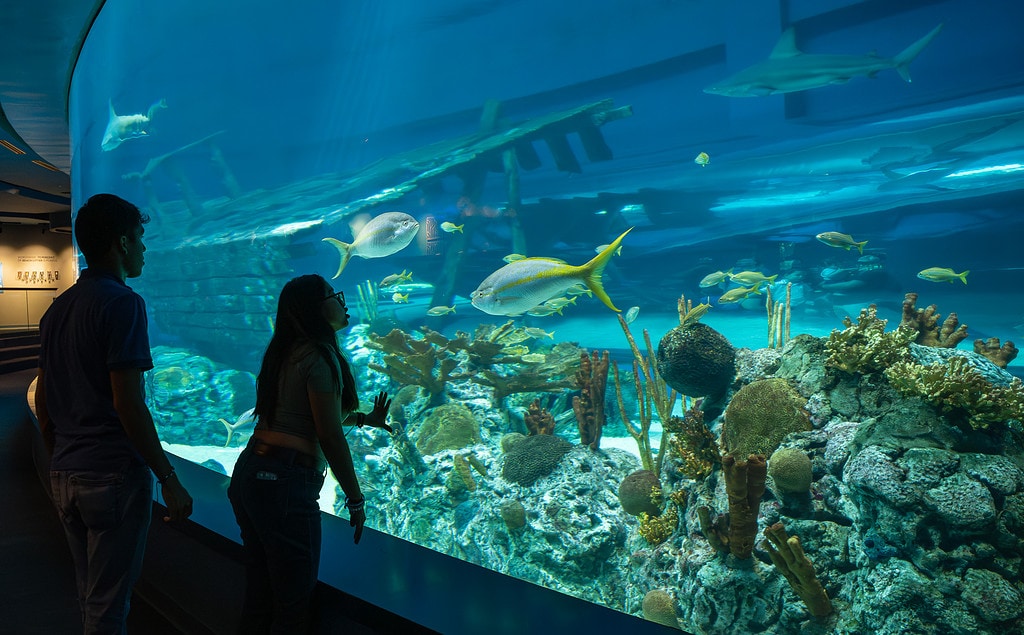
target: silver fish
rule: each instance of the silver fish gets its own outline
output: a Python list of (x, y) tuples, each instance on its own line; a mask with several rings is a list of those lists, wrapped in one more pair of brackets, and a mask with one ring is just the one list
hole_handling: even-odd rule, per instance
[(636, 320), (640, 310), (640, 306), (634, 306), (628, 309), (624, 317), (625, 323), (629, 324)]
[(350, 258), (354, 255), (366, 258), (380, 258), (396, 253), (410, 244), (418, 232), (419, 224), (413, 217), (402, 212), (386, 212), (375, 217), (360, 229), (352, 243), (346, 243), (330, 237), (322, 239), (338, 248), (341, 259), (338, 269), (332, 279), (336, 279), (342, 273)]

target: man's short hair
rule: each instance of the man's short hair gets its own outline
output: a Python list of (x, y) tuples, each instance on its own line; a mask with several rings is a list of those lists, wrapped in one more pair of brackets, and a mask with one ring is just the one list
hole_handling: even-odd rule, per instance
[(74, 224), (74, 235), (79, 249), (88, 263), (103, 258), (111, 246), (122, 236), (128, 235), (135, 227), (149, 222), (149, 217), (141, 212), (137, 206), (113, 194), (95, 194), (78, 210)]

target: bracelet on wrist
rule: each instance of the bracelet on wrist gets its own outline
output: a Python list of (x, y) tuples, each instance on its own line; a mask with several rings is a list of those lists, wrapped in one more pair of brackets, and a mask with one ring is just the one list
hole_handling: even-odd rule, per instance
[(157, 480), (160, 485), (165, 485), (166, 481), (176, 474), (174, 466), (172, 466), (170, 470), (167, 474), (162, 477), (157, 476)]
[(349, 512), (355, 512), (363, 510), (365, 503), (365, 497), (360, 497), (359, 499), (355, 500), (346, 499), (345, 505)]

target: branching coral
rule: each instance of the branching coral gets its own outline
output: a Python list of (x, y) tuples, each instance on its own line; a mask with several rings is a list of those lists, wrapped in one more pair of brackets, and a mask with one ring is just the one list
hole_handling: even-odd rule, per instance
[(555, 422), (553, 417), (549, 411), (541, 406), (539, 399), (535, 399), (528, 408), (527, 412), (524, 416), (524, 422), (531, 435), (542, 434), (547, 434), (549, 435), (554, 433)]
[(767, 540), (760, 544), (767, 551), (773, 563), (786, 579), (794, 591), (803, 601), (811, 614), (816, 617), (826, 616), (832, 612), (832, 606), (829, 597), (817, 578), (813, 565), (805, 553), (797, 536), (788, 536), (782, 523), (777, 523), (765, 529), (764, 533)]
[(942, 315), (936, 312), (936, 305), (933, 304), (924, 309), (918, 309), (915, 305), (918, 297), (917, 293), (910, 292), (905, 295), (902, 309), (903, 313), (900, 327), (908, 327), (917, 331), (916, 343), (921, 345), (942, 348), (955, 348), (959, 342), (967, 338), (967, 326), (958, 322), (958, 318), (956, 312), (951, 312), (940, 325), (939, 320)]
[(604, 401), (609, 365), (609, 354), (607, 350), (600, 356), (595, 350), (590, 357), (583, 351), (580, 355), (580, 367), (576, 374), (576, 381), (580, 389), (581, 393), (573, 398), (572, 404), (579, 428), (581, 443), (596, 451), (599, 447), (600, 438), (605, 421)]
[(671, 449), (682, 461), (677, 471), (691, 479), (700, 480), (710, 475), (715, 463), (720, 463), (721, 457), (715, 435), (705, 426), (703, 412), (697, 404), (688, 409), (683, 418), (672, 417), (664, 425), (665, 432), (672, 434), (668, 442)]
[(639, 534), (652, 546), (660, 544), (669, 538), (678, 526), (679, 514), (676, 506), (672, 506), (660, 516), (651, 516), (645, 512), (641, 513), (639, 520)]
[(905, 394), (918, 396), (948, 414), (958, 423), (967, 422), (973, 429), (984, 429), (1003, 424), (1009, 420), (1024, 421), (1024, 385), (1019, 378), (1014, 378), (1007, 387), (993, 385), (962, 356), (953, 356), (945, 364), (941, 363), (924, 366), (908, 362), (897, 363), (885, 371), (886, 377), (897, 390)]
[(996, 337), (991, 337), (986, 340), (977, 339), (974, 343), (974, 352), (984, 356), (1000, 368), (1006, 368), (1010, 361), (1016, 358), (1019, 351), (1011, 341), (1007, 341), (1000, 346), (1000, 340)]
[(449, 381), (468, 378), (469, 374), (455, 372), (459, 362), (453, 357), (445, 354), (445, 348), (438, 345), (439, 340), (447, 341), (444, 337), (425, 328), (423, 339), (419, 339), (398, 329), (394, 329), (385, 336), (370, 335), (367, 346), (384, 352), (384, 367), (374, 363), (368, 364), (371, 369), (387, 374), (392, 380), (402, 385), (419, 385), (430, 395), (431, 403), (436, 403), (444, 393), (445, 386)]
[(650, 441), (649, 431), (653, 420), (651, 412), (656, 411), (663, 423), (670, 420), (677, 394), (675, 390), (670, 389), (660, 376), (655, 359), (655, 355), (648, 331), (643, 331), (648, 354), (646, 358), (640, 351), (624, 319), (618, 315), (619, 322), (629, 343), (634, 356), (633, 371), (634, 386), (637, 394), (639, 427), (634, 427), (626, 410), (617, 365), (612, 366), (618, 406), (625, 426), (630, 435), (636, 440), (644, 468), (659, 474), (665, 452), (659, 452), (655, 461)]
[(761, 498), (764, 494), (767, 472), (765, 456), (752, 454), (744, 461), (737, 461), (733, 455), (726, 455), (722, 460), (729, 506), (727, 529), (725, 520), (722, 516), (712, 517), (710, 508), (702, 507), (697, 510), (702, 531), (708, 539), (713, 548), (722, 551), (728, 550), (736, 559), (751, 559), (757, 530), (757, 520)]
[(827, 365), (849, 373), (869, 373), (883, 370), (895, 363), (910, 359), (909, 344), (916, 339), (917, 333), (912, 327), (902, 325), (892, 332), (885, 332), (886, 320), (877, 318), (877, 307), (873, 304), (861, 310), (856, 325), (847, 317), (843, 319), (845, 330), (832, 330), (825, 345)]

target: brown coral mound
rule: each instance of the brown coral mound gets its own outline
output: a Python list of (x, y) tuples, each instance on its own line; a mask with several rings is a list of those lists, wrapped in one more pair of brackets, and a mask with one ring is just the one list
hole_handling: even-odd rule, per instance
[(727, 391), (735, 376), (735, 350), (725, 337), (711, 327), (701, 323), (675, 327), (661, 339), (657, 353), (658, 372), (666, 383), (681, 394), (693, 397), (719, 397)]
[(903, 314), (900, 326), (909, 326), (918, 332), (916, 343), (920, 345), (942, 348), (955, 348), (959, 342), (967, 338), (967, 325), (958, 323), (958, 315), (952, 311), (940, 325), (939, 320), (942, 315), (936, 312), (936, 305), (933, 304), (924, 309), (916, 309), (917, 293), (910, 292), (906, 294), (903, 304)]

